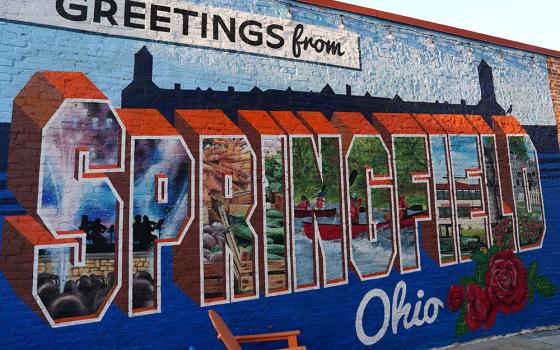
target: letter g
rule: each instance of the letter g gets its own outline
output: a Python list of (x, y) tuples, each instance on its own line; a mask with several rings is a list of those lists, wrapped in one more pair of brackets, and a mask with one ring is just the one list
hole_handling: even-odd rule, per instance
[(70, 4), (68, 9), (79, 11), (79, 14), (72, 14), (68, 13), (64, 7), (64, 0), (56, 0), (56, 10), (60, 16), (68, 20), (75, 21), (85, 21), (87, 18), (87, 14), (88, 10), (87, 6), (83, 5)]

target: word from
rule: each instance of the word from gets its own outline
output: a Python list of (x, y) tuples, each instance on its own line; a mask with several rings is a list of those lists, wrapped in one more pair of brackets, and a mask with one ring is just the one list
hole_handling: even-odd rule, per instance
[(303, 50), (307, 50), (312, 47), (317, 53), (327, 52), (326, 53), (340, 56), (344, 56), (345, 54), (341, 47), (341, 43), (328, 40), (326, 41), (319, 39), (314, 40), (313, 38), (309, 37), (302, 38), (304, 34), (304, 26), (300, 24), (296, 26), (293, 42), (293, 54), (296, 58), (301, 56), (303, 46)]

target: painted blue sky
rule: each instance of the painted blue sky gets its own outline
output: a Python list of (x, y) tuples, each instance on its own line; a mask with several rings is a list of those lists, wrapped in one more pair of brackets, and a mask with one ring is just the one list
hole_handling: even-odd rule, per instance
[[(479, 164), (477, 150), (476, 137), (465, 136), (467, 137), (460, 136), (462, 137), (450, 137), (450, 141), (452, 165), (453, 174), (455, 178), (461, 178), (463, 182), (468, 182), (477, 183), (478, 180), (464, 180), (465, 176), (465, 170), (469, 168), (476, 168), (480, 166)], [(447, 183), (447, 167), (445, 155), (445, 150), (444, 139), (441, 137), (432, 137), (431, 142), (434, 175), (437, 183)]]
[[(12, 101), (34, 72), (41, 70), (84, 71), (116, 106), (120, 106), (121, 91), (132, 81), (134, 54), (146, 44), (154, 56), (154, 80), (160, 87), (171, 88), (178, 82), (186, 89), (195, 88), (225, 90), (230, 86), (240, 91), (250, 91), (252, 87), (319, 91), (328, 83), (336, 93), (345, 93), (346, 84), (351, 84), (353, 93), (360, 96), (368, 92), (375, 96), (391, 97), (398, 95), (406, 101), (444, 102), (475, 104), (480, 100), (477, 66), (482, 58), (493, 67), (497, 101), (507, 109), (513, 103), (513, 112), (523, 125), (555, 125), (555, 120), (549, 90), (545, 57), (537, 55), (532, 58), (528, 53), (477, 42), (469, 42), (460, 38), (404, 26), (346, 12), (344, 22), (347, 30), (358, 33), (361, 38), (362, 70), (358, 71), (303, 62), (296, 62), (236, 53), (80, 33), (61, 29), (47, 29), (30, 25), (0, 22), (0, 122), (10, 122)], [(191, 0), (191, 2), (227, 8), (235, 5), (238, 10), (278, 17), (287, 17), (289, 2), (294, 21), (334, 28), (340, 24), (340, 12), (293, 2), (260, 0), (248, 1), (212, 0)], [(429, 41), (433, 34), (434, 45)]]
[[(453, 174), (455, 178), (465, 178), (465, 170), (469, 168), (476, 168), (480, 167), (478, 157), (476, 137), (466, 136), (457, 137), (457, 136), (450, 137), (451, 153)], [(477, 183), (478, 179), (473, 182)]]
[(445, 146), (443, 137), (433, 137), (431, 140), (432, 155), (434, 171), (434, 175), (436, 183), (448, 183), (447, 163), (445, 155)]

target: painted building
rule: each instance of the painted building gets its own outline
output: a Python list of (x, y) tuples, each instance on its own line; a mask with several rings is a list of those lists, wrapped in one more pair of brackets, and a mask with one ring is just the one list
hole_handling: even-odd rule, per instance
[[(298, 343), (310, 349), (435, 348), (481, 338), (558, 325), (559, 275), (555, 268), (560, 175), (558, 124), (560, 117), (560, 52), (335, 2), (314, 0), (251, 1), (209, 0), (92, 1), (54, 0), (31, 2), (0, 0), (0, 296), (0, 348), (164, 348), (223, 349), (209, 316), (210, 309), (219, 313), (235, 335), (299, 330)], [(286, 343), (245, 345), (250, 348), (286, 347)]]

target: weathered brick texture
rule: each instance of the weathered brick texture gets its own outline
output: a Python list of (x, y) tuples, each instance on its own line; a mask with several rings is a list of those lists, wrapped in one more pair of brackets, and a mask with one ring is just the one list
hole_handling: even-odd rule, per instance
[[(560, 147), (560, 53), (532, 52), (380, 18), (292, 0), (163, 0), (126, 2), (135, 17), (125, 22), (125, 0), (53, 0), (31, 1), (2, 0), (0, 6), (0, 349), (223, 349), (207, 311), (217, 310), (235, 335), (300, 330), (299, 344), (311, 349), (429, 349), (489, 337), (560, 325)], [(292, 57), (292, 40), (300, 40), (301, 49), (322, 51), (329, 32), (333, 38), (359, 38), (359, 49), (349, 46), (348, 56)], [(243, 349), (283, 348), (287, 343), (267, 344), (244, 344)], [(196, 7), (196, 13), (172, 12), (172, 8), (207, 5), (218, 10)], [(304, 28), (302, 38), (292, 36), (298, 23)], [(284, 48), (271, 48), (282, 39)], [(111, 15), (113, 1), (119, 13)], [(30, 20), (39, 8), (46, 10)], [(188, 16), (190, 28), (181, 25)], [(273, 36), (291, 30), (284, 38)]]
[(550, 89), (554, 110), (557, 123), (560, 127), (560, 58), (552, 57), (548, 57), (547, 60), (548, 73), (550, 85)]

